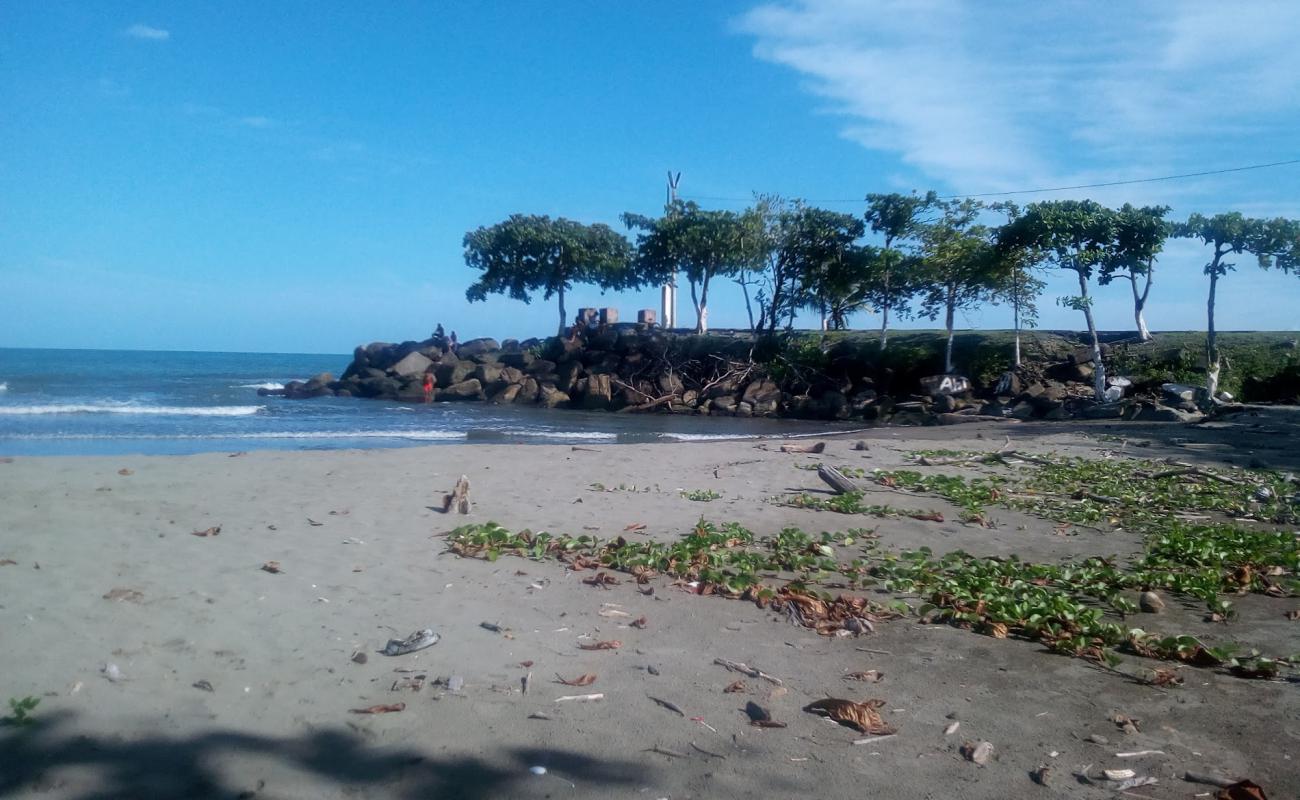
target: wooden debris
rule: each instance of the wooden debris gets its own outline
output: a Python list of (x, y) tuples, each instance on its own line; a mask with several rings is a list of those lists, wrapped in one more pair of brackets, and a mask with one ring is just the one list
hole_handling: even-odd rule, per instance
[(736, 662), (721, 658), (715, 658), (713, 663), (724, 667), (732, 671), (739, 672), (748, 676), (763, 679), (778, 686), (782, 685), (783, 681), (777, 678), (741, 662)]
[(859, 491), (857, 486), (837, 469), (825, 464), (819, 464), (817, 471), (818, 476), (825, 482), (838, 494), (844, 494)]
[(575, 695), (561, 696), (556, 698), (554, 702), (558, 703), (572, 701), (585, 702), (602, 700), (605, 696), (603, 693), (594, 693), (596, 694)]
[(647, 695), (648, 699), (663, 707), (684, 717), (686, 716), (683, 710), (678, 706), (670, 701)]
[(453, 492), (444, 496), (443, 513), (452, 513), (467, 514), (471, 513), (470, 484), (467, 475), (462, 475), (455, 485)]
[(399, 702), (392, 704), (381, 704), (363, 708), (351, 709), (349, 713), (360, 714), (380, 714), (402, 712), (405, 708), (407, 704)]
[(801, 445), (791, 444), (781, 445), (779, 449), (781, 453), (804, 454), (820, 454), (824, 452), (826, 447), (826, 442), (818, 442), (811, 445)]

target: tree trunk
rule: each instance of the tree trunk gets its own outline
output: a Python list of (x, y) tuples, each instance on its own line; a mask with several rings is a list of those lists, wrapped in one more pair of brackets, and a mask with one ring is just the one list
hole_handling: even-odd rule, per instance
[(567, 314), (565, 306), (565, 292), (562, 284), (558, 291), (559, 325), (558, 336), (563, 337), (566, 331)]
[(703, 306), (697, 294), (697, 286), (696, 281), (690, 279), (690, 294), (693, 306), (697, 316), (697, 323), (695, 329), (696, 334), (703, 333), (704, 329), (703, 314), (702, 312)]
[(887, 238), (885, 242), (884, 254), (885, 258), (885, 266), (883, 278), (883, 286), (882, 319), (880, 343), (880, 352), (885, 351), (887, 345), (889, 310), (892, 300), (890, 293), (892, 272), (891, 257), (891, 249), (892, 239)]
[(755, 324), (753, 312), (746, 279), (747, 277), (746, 273), (742, 272), (739, 277), (738, 282), (741, 286), (748, 318), (750, 330), (755, 330)]
[(953, 351), (954, 331), (955, 301), (950, 292), (947, 304), (946, 311), (946, 327), (947, 337), (945, 357), (945, 372), (951, 375), (955, 371), (952, 355)]
[(1087, 280), (1082, 270), (1076, 270), (1079, 278), (1083, 311), (1092, 343), (1094, 370), (1094, 388), (1096, 400), (1103, 400), (1105, 389), (1105, 374), (1099, 340), (1090, 305), (1087, 288)]
[(701, 289), (700, 300), (698, 308), (697, 333), (706, 333), (708, 329), (708, 296), (710, 277), (707, 272), (701, 283)]
[(1218, 391), (1221, 363), (1220, 355), (1217, 346), (1217, 337), (1214, 320), (1214, 316), (1218, 275), (1218, 264), (1220, 257), (1217, 252), (1210, 271), (1210, 286), (1207, 305), (1207, 377), (1206, 388), (1212, 403)]
[[(1137, 276), (1130, 273), (1131, 286), (1134, 299), (1135, 319), (1140, 341), (1145, 342), (1151, 341), (1152, 337), (1147, 327), (1144, 317), (1144, 309), (1146, 298), (1146, 293), (1139, 294), (1137, 286)], [(1150, 282), (1150, 271), (1147, 275), (1147, 289), (1149, 292)]]
[(1018, 369), (1021, 364), (1021, 339), (1020, 316), (1020, 303), (1018, 297), (1013, 303), (1014, 352), (1013, 359), (1013, 369)]
[(1020, 294), (1019, 273), (1015, 272), (1013, 276), (1013, 294), (1012, 298), (1013, 309), (1014, 348), (1013, 369), (1018, 369), (1021, 364), (1021, 332), (1020, 313), (1022, 298)]

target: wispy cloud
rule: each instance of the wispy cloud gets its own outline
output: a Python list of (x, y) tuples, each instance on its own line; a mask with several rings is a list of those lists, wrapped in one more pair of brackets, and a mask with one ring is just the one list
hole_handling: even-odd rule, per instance
[(123, 31), (123, 35), (135, 39), (151, 41), (165, 41), (170, 39), (171, 34), (168, 30), (141, 23), (137, 23), (130, 26)]
[(1217, 3), (1044, 4), (1027, 2), (997, 7), (932, 0), (790, 0), (759, 5), (737, 21), (738, 29), (754, 38), (756, 57), (793, 69), (805, 78), (807, 88), (846, 118), (840, 134), (871, 149), (892, 153), (931, 181), (955, 191), (992, 191), (1096, 182), (1239, 164), (1285, 157), (1294, 151), (1285, 134), (1300, 110), (1300, 51), (1290, 41), (1300, 24), (1300, 5), (1286, 0), (1228, 7)]

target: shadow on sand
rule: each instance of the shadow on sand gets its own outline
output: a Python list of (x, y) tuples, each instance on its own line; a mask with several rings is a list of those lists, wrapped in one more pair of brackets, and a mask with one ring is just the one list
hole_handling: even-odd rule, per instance
[[(22, 727), (0, 727), (0, 798), (30, 792), (87, 800), (115, 798), (241, 798), (311, 796), (325, 784), (334, 784), (339, 794), (366, 797), (465, 799), (554, 795), (569, 778), (582, 781), (579, 788), (607, 796), (613, 787), (640, 787), (647, 774), (643, 765), (629, 761), (609, 762), (562, 749), (517, 747), (502, 749), (491, 763), (474, 756), (432, 757), (409, 747), (371, 746), (356, 734), (338, 728), (282, 738), (219, 729), (182, 738), (158, 734), (135, 737), (91, 736), (75, 732), (75, 714), (59, 712), (45, 715), (34, 724)], [(259, 761), (274, 760), (313, 777), (312, 787), (261, 785), (256, 769), (229, 774), (232, 758), (241, 756)], [(529, 773), (531, 765), (546, 765), (551, 773), (541, 779)]]

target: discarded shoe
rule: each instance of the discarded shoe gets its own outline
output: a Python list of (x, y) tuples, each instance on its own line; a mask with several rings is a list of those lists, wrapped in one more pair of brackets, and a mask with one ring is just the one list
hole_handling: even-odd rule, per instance
[(440, 636), (431, 629), (424, 629), (416, 631), (404, 639), (390, 639), (382, 652), (388, 656), (398, 656), (408, 654), (432, 646), (440, 640)]

